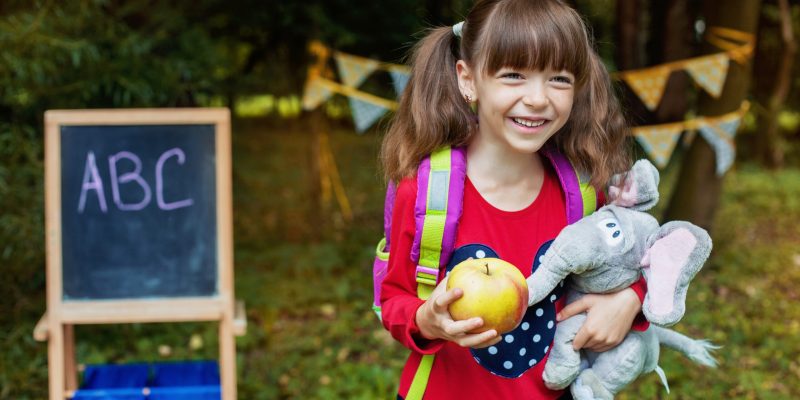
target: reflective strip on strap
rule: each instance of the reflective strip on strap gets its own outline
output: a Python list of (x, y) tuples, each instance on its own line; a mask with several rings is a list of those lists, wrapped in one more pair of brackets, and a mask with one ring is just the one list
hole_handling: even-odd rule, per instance
[(421, 359), (413, 380), (406, 396), (406, 400), (421, 400), (424, 394), (428, 381), (434, 358), (434, 355), (423, 355)]
[(439, 269), (442, 244), (446, 219), (449, 188), (449, 180), (451, 161), (451, 149), (447, 147), (433, 153), (430, 157), (430, 170), (428, 182), (427, 205), (420, 244), (420, 256), (418, 264), (431, 268)]

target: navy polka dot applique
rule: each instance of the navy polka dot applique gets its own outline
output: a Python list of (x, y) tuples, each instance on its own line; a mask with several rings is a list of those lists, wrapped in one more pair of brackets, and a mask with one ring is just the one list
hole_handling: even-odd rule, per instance
[[(520, 325), (510, 332), (504, 334), (501, 341), (494, 345), (487, 348), (470, 350), (475, 360), (483, 367), (493, 374), (508, 378), (516, 378), (535, 365), (547, 354), (555, 332), (555, 302), (562, 296), (564, 291), (563, 282), (552, 293), (539, 303), (529, 307)], [(476, 258), (492, 257), (501, 258), (490, 247), (479, 244), (470, 244), (459, 248), (455, 251), (447, 267), (448, 272), (457, 264), (471, 257)], [(541, 257), (553, 241), (548, 241), (537, 252), (532, 269), (533, 273), (539, 266)]]

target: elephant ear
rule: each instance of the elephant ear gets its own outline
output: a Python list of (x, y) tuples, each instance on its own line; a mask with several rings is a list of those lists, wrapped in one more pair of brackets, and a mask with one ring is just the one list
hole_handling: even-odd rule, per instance
[(686, 294), (690, 282), (696, 274), (702, 267), (710, 253), (712, 245), (711, 239), (706, 231), (690, 223), (681, 221), (667, 223), (648, 239), (647, 249), (641, 262), (647, 282), (648, 291), (643, 303), (642, 310), (645, 316), (650, 322), (663, 326), (669, 326), (678, 322), (684, 316)]
[(616, 175), (612, 178), (608, 191), (611, 204), (639, 211), (645, 211), (653, 207), (659, 201), (659, 194), (658, 190), (659, 176), (658, 170), (647, 159), (643, 159), (637, 161), (631, 170), (625, 173)]

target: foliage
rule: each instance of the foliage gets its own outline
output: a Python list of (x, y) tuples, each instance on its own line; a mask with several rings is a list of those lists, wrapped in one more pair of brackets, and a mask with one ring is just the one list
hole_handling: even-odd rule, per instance
[[(268, 90), (278, 95), (297, 94), (304, 78), (306, 39), (315, 37), (343, 50), (388, 61), (399, 61), (412, 35), (422, 27), (459, 20), (459, 12), (432, 12), (432, 7), (464, 10), (468, 1), (393, 0), (384, 2), (312, 0), (308, 2), (188, 0), (170, 2), (102, 0), (48, 1), (0, 1), (0, 198), (0, 254), (4, 275), (0, 285), (0, 399), (43, 399), (47, 393), (47, 347), (30, 336), (45, 307), (42, 113), (49, 108), (201, 106), (221, 97), (226, 100)], [(335, 211), (311, 220), (321, 207), (310, 194), (310, 147), (307, 127), (297, 120), (281, 122), (256, 120), (235, 122), (234, 131), (234, 193), (237, 296), (247, 302), (248, 334), (237, 340), (239, 392), (242, 399), (305, 398), (392, 398), (407, 351), (389, 337), (371, 312), (370, 260), (381, 227), (383, 186), (375, 169), (379, 137), (336, 131), (331, 140), (355, 215), (349, 224)], [(728, 175), (716, 223), (714, 255), (689, 292), (689, 313), (677, 329), (722, 344), (719, 370), (705, 370), (666, 350), (662, 359), (674, 396), (681, 398), (800, 398), (797, 336), (800, 331), (797, 303), (800, 268), (796, 222), (800, 217), (800, 173), (795, 169), (767, 173), (746, 164)], [(78, 357), (81, 363), (217, 358), (216, 325), (208, 323), (188, 324), (140, 324), (77, 327)], [(607, 1), (591, 7), (590, 24), (599, 25), (600, 51), (609, 54), (613, 12)], [(651, 398), (665, 396), (655, 376), (644, 377), (620, 398)], [(666, 192), (678, 174), (665, 173)], [(793, 107), (798, 97), (793, 94), (787, 103)], [(591, 3), (581, 0), (577, 2), (584, 9)]]
[[(309, 197), (310, 142), (300, 126), (290, 130), (259, 119), (234, 124), (234, 203), (236, 296), (246, 301), (248, 333), (237, 340), (239, 397), (245, 399), (303, 398), (392, 399), (407, 351), (387, 335), (371, 311), (371, 256), (381, 228), (383, 186), (374, 166), (379, 137), (335, 131), (331, 143), (355, 214), (353, 223), (346, 224), (335, 210), (318, 221), (309, 217), (319, 205)], [(693, 364), (668, 348), (663, 351), (661, 365), (667, 373), (674, 398), (794, 398), (800, 395), (800, 366), (795, 359), (800, 347), (794, 339), (800, 332), (800, 314), (794, 304), (800, 296), (800, 256), (796, 221), (800, 216), (800, 171), (767, 172), (747, 166), (730, 174), (717, 219), (714, 254), (689, 291), (687, 316), (676, 329), (696, 337), (705, 337), (724, 347), (716, 353), (721, 367), (713, 371)], [(92, 363), (216, 358), (216, 325), (208, 323), (188, 324), (136, 324), (112, 326), (82, 326), (77, 329), (79, 362)], [(12, 319), (4, 322), (0, 343), (5, 355), (0, 362), (0, 399), (43, 399), (46, 391), (46, 345), (31, 340), (30, 333), (43, 308), (43, 290), (33, 282)], [(655, 374), (643, 377), (619, 396), (623, 399), (660, 397), (665, 395)]]

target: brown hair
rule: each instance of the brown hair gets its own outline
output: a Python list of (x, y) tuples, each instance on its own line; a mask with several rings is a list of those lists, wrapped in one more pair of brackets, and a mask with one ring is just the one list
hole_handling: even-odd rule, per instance
[(479, 0), (466, 17), (459, 43), (451, 27), (434, 28), (414, 47), (411, 58), (411, 77), (401, 97), (398, 109), (384, 138), (380, 154), (386, 178), (396, 181), (414, 174), (423, 157), (444, 145), (458, 146), (467, 144), (477, 127), (477, 122), (463, 98), (458, 86), (455, 64), (460, 59), (484, 74), (491, 75), (502, 68), (567, 70), (575, 75), (575, 97), (570, 118), (550, 142), (566, 155), (577, 168), (591, 173), (591, 183), (600, 189), (612, 175), (630, 168), (630, 158), (625, 146), (628, 128), (613, 91), (608, 73), (594, 50), (585, 24), (577, 12), (559, 0)]

